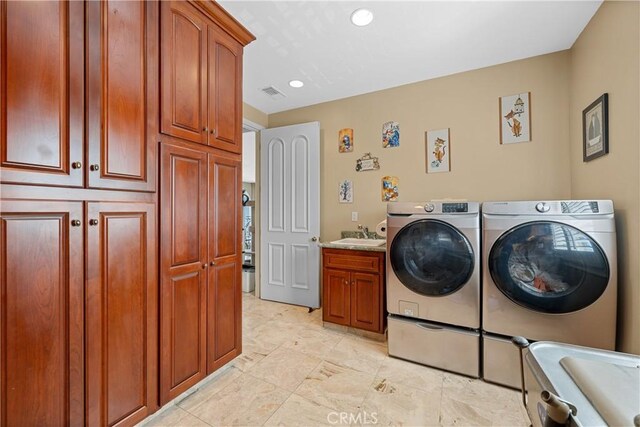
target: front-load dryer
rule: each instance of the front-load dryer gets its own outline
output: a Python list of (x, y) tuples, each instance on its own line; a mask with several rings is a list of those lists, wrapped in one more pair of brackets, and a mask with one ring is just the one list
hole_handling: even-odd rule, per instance
[(479, 376), (480, 320), (480, 227), (479, 202), (441, 202), (421, 203), (394, 203), (387, 206), (387, 308), (390, 313), (388, 327), (389, 355), (399, 357), (432, 366), (473, 376)]
[(484, 376), (486, 380), (520, 388), (518, 353), (508, 340), (513, 336), (523, 336), (532, 341), (553, 341), (611, 350), (615, 348), (617, 283), (616, 235), (613, 203), (608, 200), (579, 201), (546, 201), (486, 202), (482, 204), (483, 242), (483, 326)]

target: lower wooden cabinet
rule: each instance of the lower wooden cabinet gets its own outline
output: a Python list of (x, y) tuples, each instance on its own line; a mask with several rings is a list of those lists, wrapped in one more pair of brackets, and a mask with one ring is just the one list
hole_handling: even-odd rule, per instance
[(2, 425), (30, 426), (135, 425), (157, 408), (157, 353), (156, 230), (154, 203), (110, 203), (2, 200), (0, 233), (2, 294), (0, 314), (2, 320), (0, 404)]
[(154, 411), (157, 406), (157, 362), (158, 358), (157, 321), (157, 300), (156, 262), (157, 258), (155, 204), (129, 203), (89, 202), (87, 206), (86, 224), (87, 246), (86, 309), (86, 376), (87, 424), (97, 426), (134, 425)]
[(386, 326), (385, 305), (385, 287), (384, 252), (379, 252), (324, 248), (322, 252), (323, 256), (323, 321), (344, 325), (383, 334)]
[(223, 154), (216, 150), (189, 144), (161, 144), (160, 200), (161, 212), (161, 262), (160, 398), (162, 405), (188, 389), (205, 377), (241, 353), (241, 164), (239, 156)]
[(1, 324), (0, 357), (0, 390), (1, 426), (84, 426), (84, 307), (82, 202), (20, 201), (2, 201), (0, 213), (0, 249), (1, 293), (0, 314)]

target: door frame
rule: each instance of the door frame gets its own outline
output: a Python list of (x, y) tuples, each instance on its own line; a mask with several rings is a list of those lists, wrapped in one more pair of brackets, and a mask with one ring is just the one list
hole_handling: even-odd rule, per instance
[[(259, 201), (259, 197), (255, 197), (256, 202), (254, 211), (255, 215), (254, 222), (255, 232), (254, 236), (255, 240), (254, 244), (255, 250), (255, 294), (255, 298), (260, 298), (261, 293), (259, 284), (260, 282), (260, 261), (261, 251), (259, 250), (261, 241), (261, 236), (260, 217), (261, 207)], [(256, 170), (255, 194), (259, 195), (261, 190), (260, 185), (260, 161), (259, 161), (261, 153), (259, 141), (260, 141), (260, 131), (266, 128), (266, 127), (243, 117), (242, 126), (242, 132), (248, 131), (255, 132), (256, 141), (255, 148)]]

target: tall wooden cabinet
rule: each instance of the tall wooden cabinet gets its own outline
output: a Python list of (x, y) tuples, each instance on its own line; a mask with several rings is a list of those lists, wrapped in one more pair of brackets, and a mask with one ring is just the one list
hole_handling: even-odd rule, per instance
[(214, 1), (99, 1), (0, 2), (0, 277), (0, 426), (129, 426), (137, 424), (177, 394), (241, 353), (240, 303), (241, 91), (242, 47), (254, 38)]
[(160, 283), (160, 401), (166, 403), (241, 353), (241, 202), (242, 48), (254, 38), (220, 9), (216, 3), (168, 1), (161, 3), (161, 80), (160, 123), (161, 141), (160, 182), (160, 218), (161, 224)]
[(241, 161), (234, 156), (205, 148), (181, 145), (163, 144), (161, 148), (161, 323), (161, 400), (166, 403), (241, 353)]

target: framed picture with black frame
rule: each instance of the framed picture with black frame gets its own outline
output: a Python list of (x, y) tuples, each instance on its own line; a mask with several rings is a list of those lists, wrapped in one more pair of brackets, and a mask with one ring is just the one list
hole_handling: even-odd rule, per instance
[(583, 162), (587, 162), (604, 155), (609, 152), (608, 130), (608, 93), (605, 93), (584, 109), (582, 114), (583, 134)]

